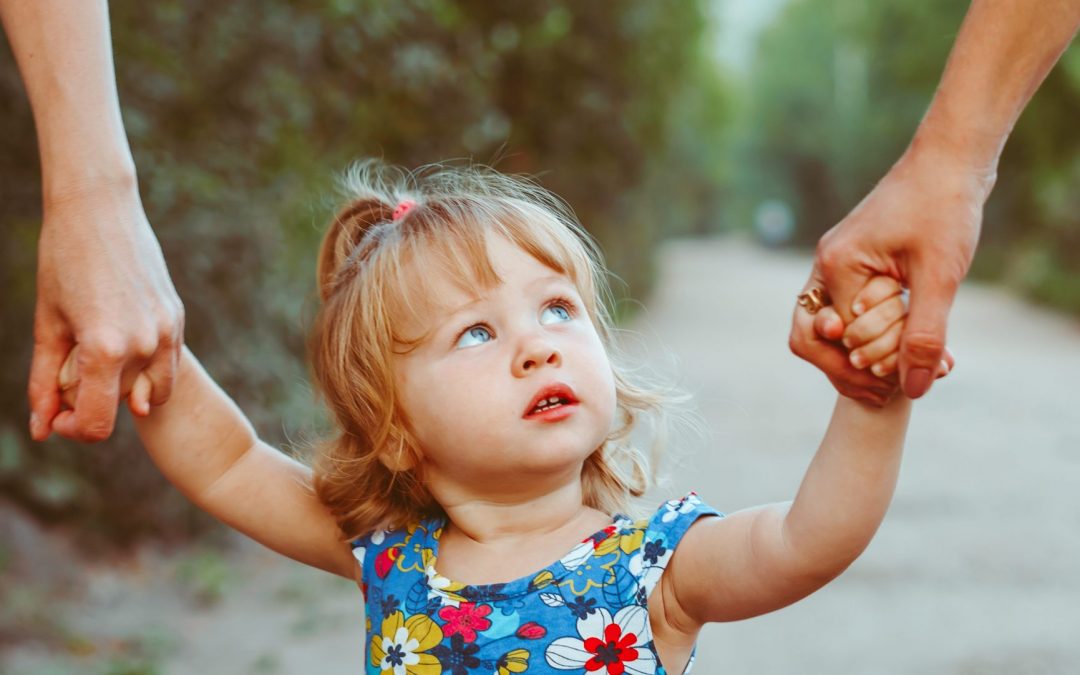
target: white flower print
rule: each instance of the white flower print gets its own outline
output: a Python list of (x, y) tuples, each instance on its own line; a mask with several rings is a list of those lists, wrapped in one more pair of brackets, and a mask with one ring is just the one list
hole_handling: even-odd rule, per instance
[(594, 553), (594, 547), (591, 539), (579, 544), (560, 560), (560, 561), (568, 571), (574, 571), (588, 560)]
[(691, 492), (685, 498), (676, 500), (670, 500), (664, 503), (665, 512), (661, 518), (664, 523), (670, 522), (680, 515), (688, 513), (694, 510), (694, 508), (702, 503), (695, 493)]

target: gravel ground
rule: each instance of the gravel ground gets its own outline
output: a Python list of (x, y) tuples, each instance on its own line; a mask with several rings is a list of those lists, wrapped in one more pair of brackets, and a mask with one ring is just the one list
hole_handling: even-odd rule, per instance
[[(706, 627), (700, 643), (696, 675), (741, 674), (1060, 674), (1080, 672), (1080, 475), (1080, 411), (1073, 389), (1080, 376), (1080, 322), (1029, 306), (998, 289), (966, 284), (952, 314), (949, 342), (958, 360), (956, 371), (916, 405), (901, 479), (892, 508), (871, 547), (844, 575), (811, 597), (787, 609), (749, 621)], [(362, 673), (363, 633), (359, 592), (349, 583), (278, 558), (253, 544), (241, 542), (224, 554), (168, 553), (149, 549), (128, 560), (90, 567), (76, 562), (61, 537), (30, 533), (16, 522), (47, 556), (74, 561), (67, 573), (83, 591), (74, 599), (29, 588), (20, 590), (21, 602), (44, 602), (67, 638), (63, 648), (16, 644), (0, 656), (0, 673), (36, 675), (71, 672), (184, 675), (230, 673)], [(734, 238), (670, 242), (663, 248), (659, 289), (633, 327), (644, 337), (639, 347), (661, 370), (672, 370), (695, 396), (712, 432), (708, 439), (685, 440), (666, 496), (694, 488), (714, 506), (727, 511), (791, 498), (825, 428), (835, 397), (825, 377), (787, 352), (786, 339), (793, 301), (810, 268), (807, 256), (763, 250)], [(208, 607), (196, 598), (219, 595)]]

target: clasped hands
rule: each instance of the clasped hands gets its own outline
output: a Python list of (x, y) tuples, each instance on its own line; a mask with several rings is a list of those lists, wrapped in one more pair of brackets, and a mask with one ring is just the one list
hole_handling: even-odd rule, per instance
[[(792, 339), (799, 338), (799, 355), (821, 367), (840, 394), (877, 406), (883, 406), (894, 396), (900, 387), (898, 371), (900, 341), (907, 315), (906, 295), (900, 283), (888, 276), (875, 276), (854, 297), (850, 310), (853, 320), (846, 324), (835, 306), (827, 305), (814, 313), (799, 305), (795, 308), (792, 326)], [(953, 355), (946, 349), (934, 374), (935, 380), (945, 377), (955, 365)], [(834, 377), (829, 371), (844, 373), (844, 377)]]

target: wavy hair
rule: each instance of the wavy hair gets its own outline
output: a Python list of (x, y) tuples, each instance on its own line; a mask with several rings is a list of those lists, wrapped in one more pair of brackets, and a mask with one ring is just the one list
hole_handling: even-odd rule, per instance
[[(314, 493), (330, 510), (348, 539), (380, 527), (401, 526), (443, 512), (417, 474), (422, 452), (409, 431), (394, 385), (392, 355), (425, 339), (405, 337), (394, 329), (395, 312), (421, 312), (424, 299), (432, 297), (431, 276), (414, 271), (440, 269), (464, 285), (470, 281), (486, 288), (499, 281), (487, 253), (486, 239), (498, 233), (552, 269), (567, 276), (576, 286), (609, 357), (616, 387), (617, 423), (601, 445), (587, 459), (581, 472), (585, 504), (608, 513), (629, 512), (631, 499), (642, 495), (654, 483), (655, 456), (662, 450), (666, 428), (665, 407), (688, 400), (684, 394), (632, 367), (615, 342), (616, 332), (611, 313), (612, 296), (600, 250), (563, 201), (528, 179), (506, 175), (486, 167), (431, 165), (412, 171), (369, 160), (352, 165), (340, 181), (347, 200), (331, 223), (320, 247), (317, 272), (321, 302), (310, 337), (309, 350), (316, 383), (336, 422), (337, 434), (319, 443), (314, 466)], [(650, 452), (641, 451), (629, 436), (642, 414), (652, 417), (655, 438)], [(416, 203), (402, 218), (392, 219), (395, 207), (407, 199)]]

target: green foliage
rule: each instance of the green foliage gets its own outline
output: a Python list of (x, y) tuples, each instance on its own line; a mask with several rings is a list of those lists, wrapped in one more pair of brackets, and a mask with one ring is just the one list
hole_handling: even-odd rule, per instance
[[(110, 5), (119, 91), (145, 205), (187, 310), (187, 342), (269, 441), (304, 447), (321, 426), (302, 362), (304, 321), (312, 311), (315, 247), (334, 206), (333, 177), (353, 159), (373, 155), (410, 166), (462, 156), (495, 163), (503, 171), (533, 174), (572, 204), (587, 227), (600, 239), (614, 272), (628, 283), (624, 293), (640, 295), (651, 281), (651, 253), (661, 233), (680, 220), (699, 223), (714, 202), (708, 145), (717, 139), (714, 114), (724, 105), (724, 85), (704, 66), (701, 2), (580, 3), (563, 0), (499, 3), (476, 0), (336, 0), (329, 2), (166, 0)], [(145, 457), (126, 420), (108, 443), (86, 448), (55, 440), (35, 447), (25, 435), (25, 387), (30, 357), (35, 245), (40, 205), (38, 169), (30, 114), (11, 58), (0, 58), (0, 170), (5, 194), (0, 203), (0, 279), (3, 283), (2, 381), (0, 424), (0, 490), (49, 520), (77, 524), (85, 534), (120, 540), (191, 534), (208, 525), (161, 477)]]
[[(750, 224), (755, 207), (766, 199), (783, 199), (796, 214), (798, 243), (811, 244), (853, 208), (904, 150), (931, 99), (969, 0), (916, 3), (894, 0), (869, 4), (858, 0), (793, 0), (761, 37), (738, 120), (729, 138), (732, 160), (740, 171), (732, 172), (726, 213), (730, 222)], [(1068, 49), (1019, 120), (1001, 160), (996, 188), (987, 208), (979, 254), (972, 269), (975, 275), (1006, 280), (1040, 300), (1075, 312), (1080, 298), (1080, 129), (1075, 120), (1080, 104), (1080, 49)]]

